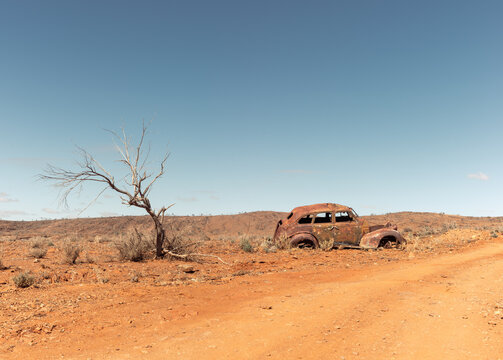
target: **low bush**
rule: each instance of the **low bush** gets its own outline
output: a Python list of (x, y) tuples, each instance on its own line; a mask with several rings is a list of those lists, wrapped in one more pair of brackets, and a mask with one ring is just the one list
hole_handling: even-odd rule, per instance
[(431, 227), (427, 225), (424, 225), (417, 233), (417, 235), (421, 237), (427, 236), (434, 235), (438, 232), (436, 230)]
[(457, 229), (459, 227), (457, 223), (454, 221), (450, 222), (446, 224), (443, 224), (442, 228), (445, 232), (449, 230)]
[(142, 234), (135, 229), (134, 232), (129, 233), (128, 235), (117, 240), (114, 244), (119, 253), (119, 258), (122, 260), (133, 261), (137, 262), (143, 260), (153, 251), (154, 247), (153, 241), (148, 241), (143, 234)]
[(31, 246), (34, 249), (38, 249), (43, 248), (47, 245), (45, 245), (45, 241), (39, 238), (36, 238), (36, 239), (32, 241)]
[(40, 259), (45, 257), (47, 253), (47, 249), (46, 248), (42, 248), (36, 247), (38, 248), (33, 248), (31, 249), (29, 254), (30, 256), (35, 258)]
[(280, 234), (276, 241), (275, 242), (276, 247), (281, 250), (290, 249), (291, 247), (290, 238), (285, 234)]
[(80, 246), (76, 244), (75, 243), (74, 241), (70, 240), (65, 240), (61, 248), (63, 258), (63, 262), (69, 264), (75, 264), (76, 261), (80, 254), (81, 250)]
[(22, 272), (24, 273), (20, 273), (12, 278), (13, 281), (17, 288), (26, 288), (34, 284), (35, 280), (34, 276), (32, 275), (28, 272)]
[(166, 253), (168, 258), (189, 261), (195, 261), (197, 257), (193, 254), (196, 254), (199, 247), (203, 241), (209, 239), (205, 234), (197, 233), (194, 228), (191, 222), (176, 224), (169, 222), (166, 225), (166, 237), (163, 248)]
[(254, 251), (254, 249), (251, 243), (248, 238), (249, 237), (243, 237), (240, 239), (240, 243), (239, 245), (242, 251), (243, 250), (245, 252), (250, 253)]
[(260, 246), (265, 253), (275, 253), (278, 249), (272, 238), (268, 237), (266, 237), (262, 242), (260, 245)]

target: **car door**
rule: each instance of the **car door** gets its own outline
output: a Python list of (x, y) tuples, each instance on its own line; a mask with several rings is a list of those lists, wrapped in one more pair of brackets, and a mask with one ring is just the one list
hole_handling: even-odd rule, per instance
[(335, 244), (349, 244), (358, 246), (361, 236), (361, 229), (360, 225), (356, 220), (351, 212), (347, 211), (337, 211), (334, 215), (334, 230)]
[(334, 232), (335, 228), (333, 220), (333, 212), (321, 212), (314, 214), (314, 217), (312, 226), (313, 230), (313, 234), (318, 241), (320, 248), (325, 249), (331, 249), (334, 244)]

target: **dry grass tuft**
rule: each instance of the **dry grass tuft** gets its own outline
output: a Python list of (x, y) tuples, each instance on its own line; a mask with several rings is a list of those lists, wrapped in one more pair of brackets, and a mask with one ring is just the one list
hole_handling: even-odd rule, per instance
[(144, 260), (154, 249), (154, 245), (153, 241), (146, 240), (146, 237), (135, 229), (134, 231), (114, 242), (115, 247), (119, 252), (119, 256), (120, 260), (135, 261), (135, 262)]
[(239, 245), (240, 249), (244, 251), (245, 252), (250, 253), (254, 252), (254, 248), (250, 241), (249, 237), (247, 236), (241, 236)]
[(281, 250), (290, 249), (291, 247), (290, 239), (285, 235), (287, 234), (281, 234), (275, 242), (276, 247)]
[(481, 235), (479, 231), (467, 231), (453, 227), (453, 229), (446, 232), (440, 233), (428, 236), (420, 236), (412, 234), (406, 237), (407, 243), (405, 246), (405, 250), (411, 252), (432, 252), (444, 248), (452, 248), (462, 246), (478, 240)]
[(278, 248), (277, 246), (271, 237), (268, 237), (264, 238), (260, 245), (261, 249), (266, 253), (273, 253), (277, 252)]
[(36, 249), (45, 248), (46, 246), (46, 241), (40, 238), (35, 238), (31, 243), (31, 248)]
[(63, 259), (62, 259), (64, 263), (69, 264), (75, 264), (77, 259), (81, 253), (81, 249), (79, 245), (75, 243), (75, 241), (71, 239), (66, 239), (68, 240), (65, 240), (61, 248)]
[(44, 258), (46, 255), (48, 250), (45, 248), (38, 247), (36, 248), (32, 248), (29, 253), (30, 256), (39, 259)]
[(35, 280), (34, 276), (32, 275), (28, 272), (22, 272), (24, 273), (20, 273), (12, 278), (13, 281), (17, 288), (26, 288), (34, 284)]
[[(174, 224), (173, 222), (169, 222), (165, 225), (166, 229), (166, 237), (164, 245), (164, 249), (167, 253), (167, 258), (190, 261), (197, 261), (197, 256), (192, 255), (197, 253), (199, 248), (203, 241), (207, 240), (208, 238), (200, 228), (194, 227), (191, 221)], [(180, 256), (173, 256), (169, 254), (174, 254)]]

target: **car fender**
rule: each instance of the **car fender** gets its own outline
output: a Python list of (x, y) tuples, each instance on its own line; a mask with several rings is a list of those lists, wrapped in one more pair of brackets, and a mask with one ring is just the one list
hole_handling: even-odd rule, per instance
[(313, 243), (315, 248), (319, 248), (319, 243), (315, 236), (314, 237), (311, 233), (305, 232), (303, 233), (297, 233), (290, 238), (290, 243), (291, 247), (295, 247), (299, 244), (298, 243), (305, 239), (310, 239)]
[(382, 228), (371, 232), (364, 235), (360, 241), (360, 247), (364, 249), (377, 249), (382, 239), (386, 237), (391, 237), (395, 238), (398, 245), (403, 244), (406, 242), (402, 235), (397, 231), (393, 229), (387, 228)]

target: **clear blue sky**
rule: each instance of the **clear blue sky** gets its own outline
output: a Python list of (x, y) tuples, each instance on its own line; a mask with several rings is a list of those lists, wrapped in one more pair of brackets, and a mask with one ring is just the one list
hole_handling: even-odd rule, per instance
[[(93, 186), (70, 198), (69, 209), (58, 207), (57, 189), (35, 179), (47, 163), (72, 168), (76, 144), (85, 148), (119, 174), (110, 134), (101, 129), (126, 129), (132, 136), (138, 133), (143, 118), (151, 122), (152, 158), (169, 147), (168, 171), (153, 193), (153, 206), (175, 203), (174, 214), (217, 214), (259, 210), (287, 211), (296, 206), (319, 202), (335, 202), (349, 205), (362, 214), (402, 211), (429, 211), (468, 215), (503, 215), (503, 100), (503, 1), (233, 1), (5, 1), (0, 2), (0, 218), (13, 220), (72, 217), (97, 194)], [(111, 191), (79, 216), (142, 214), (139, 210), (125, 208)]]

